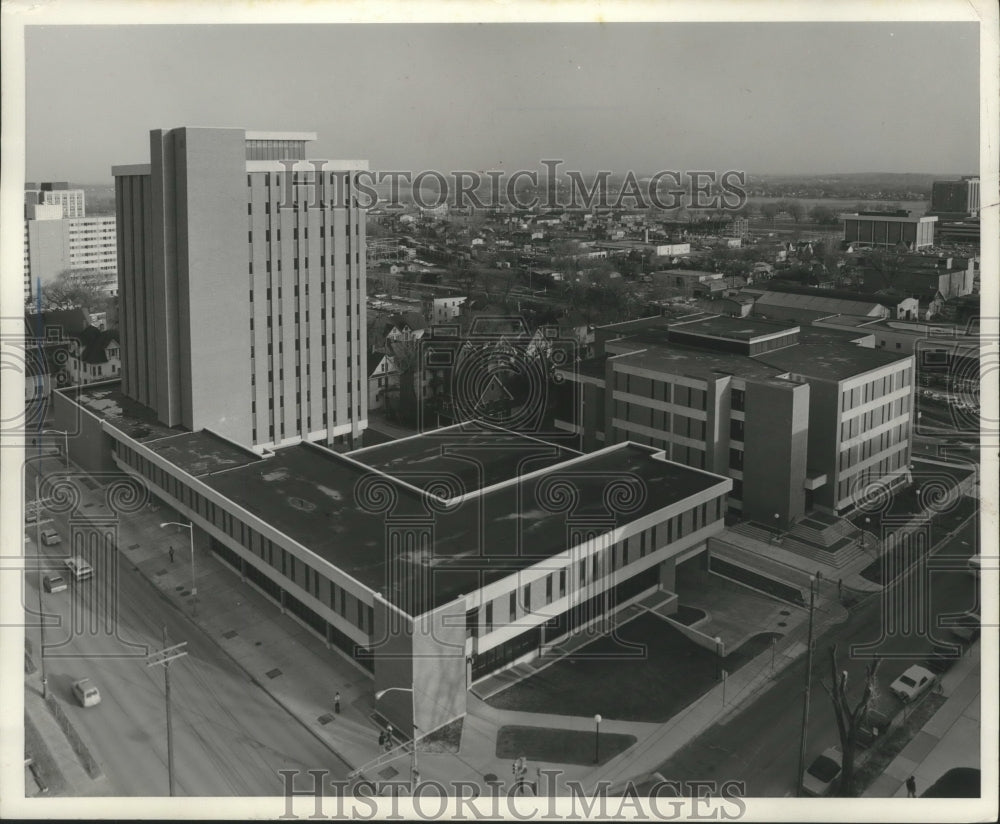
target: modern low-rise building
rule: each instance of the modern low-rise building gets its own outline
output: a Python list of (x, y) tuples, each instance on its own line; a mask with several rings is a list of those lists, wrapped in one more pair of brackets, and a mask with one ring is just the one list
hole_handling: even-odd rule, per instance
[(841, 215), (845, 225), (844, 234), (844, 241), (855, 246), (896, 247), (901, 245), (910, 250), (916, 250), (934, 245), (934, 227), (937, 220), (937, 216), (929, 215), (911, 217), (908, 210), (901, 210), (894, 212), (860, 212)]
[(728, 507), (742, 517), (785, 527), (813, 509), (838, 515), (851, 510), (873, 480), (895, 485), (908, 479), (914, 383), (912, 355), (875, 349), (872, 334), (742, 318), (700, 315), (676, 320), (658, 317), (598, 328), (597, 358), (559, 372), (575, 388), (555, 425), (581, 435), (585, 451), (629, 440), (664, 450), (671, 460), (733, 478)]
[(302, 443), (262, 453), (243, 447), (207, 429), (193, 432), (167, 427), (124, 395), (118, 382), (56, 392), (56, 426), (69, 432), (72, 459), (90, 470), (124, 470), (192, 524), (195, 554), (211, 552), (249, 585), (260, 590), (373, 679), (375, 692), (394, 686), (414, 690), (411, 696), (388, 694), (377, 703), (377, 710), (402, 731), (415, 726), (425, 734), (465, 714), (468, 687), (475, 681), (538, 654), (572, 632), (606, 620), (625, 605), (660, 590), (676, 609), (676, 568), (681, 563), (704, 564), (708, 538), (721, 532), (730, 479), (670, 461), (660, 449), (625, 442), (585, 455), (530, 437), (480, 424), (467, 424), (342, 454), (316, 444)]

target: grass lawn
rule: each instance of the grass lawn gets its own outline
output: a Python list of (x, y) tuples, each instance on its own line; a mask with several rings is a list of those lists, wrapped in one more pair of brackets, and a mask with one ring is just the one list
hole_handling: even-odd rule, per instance
[[(657, 616), (644, 613), (637, 618), (618, 628), (616, 636), (604, 636), (528, 678), (513, 685), (488, 699), (487, 704), (502, 709), (591, 717), (598, 713), (608, 719), (662, 723), (668, 720), (717, 684), (717, 658), (714, 652), (702, 648)], [(765, 634), (750, 639), (740, 649), (723, 659), (725, 668), (731, 673), (769, 647), (770, 638)], [(634, 645), (645, 645), (640, 656)]]
[[(636, 737), (631, 735), (601, 732), (598, 747), (595, 742), (596, 732), (520, 726), (503, 726), (498, 732), (496, 747), (496, 757), (514, 759), (523, 756), (532, 761), (579, 765), (594, 764), (603, 765), (636, 743)], [(599, 756), (599, 761), (595, 761), (595, 754)]]

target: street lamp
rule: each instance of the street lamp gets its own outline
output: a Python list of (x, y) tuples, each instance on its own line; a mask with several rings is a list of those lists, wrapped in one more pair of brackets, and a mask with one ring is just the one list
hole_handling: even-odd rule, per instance
[(411, 697), (412, 733), (412, 752), (411, 775), (411, 792), (415, 791), (416, 786), (419, 780), (417, 749), (417, 735), (418, 729), (416, 723), (415, 692), (413, 688), (401, 687), (390, 687), (376, 692), (374, 697), (376, 701), (380, 700), (383, 696), (390, 692), (397, 691), (410, 693)]
[(595, 764), (599, 764), (599, 727), (603, 717), (599, 714), (595, 714), (594, 718), (595, 722)]
[(865, 530), (862, 535), (862, 549), (864, 549), (865, 543), (865, 539), (866, 533), (870, 532), (870, 528), (871, 518), (867, 516), (864, 518), (865, 526)]
[(807, 649), (806, 678), (804, 694), (802, 724), (800, 734), (800, 747), (798, 764), (797, 787), (799, 796), (803, 795), (803, 783), (807, 742), (807, 732), (810, 710), (810, 698), (812, 678), (814, 618), (815, 599), (822, 573), (818, 571), (810, 579), (810, 593)]
[[(164, 522), (159, 525), (161, 529), (172, 525), (189, 530), (191, 569), (191, 592), (192, 596), (196, 596), (197, 592), (197, 588), (195, 584), (195, 560), (193, 538), (193, 526), (190, 524), (185, 524), (177, 522)], [(196, 599), (193, 603), (196, 605)]]

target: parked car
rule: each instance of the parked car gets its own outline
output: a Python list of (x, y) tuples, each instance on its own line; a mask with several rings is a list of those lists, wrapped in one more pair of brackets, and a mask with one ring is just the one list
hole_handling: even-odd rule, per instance
[(52, 546), (61, 543), (61, 537), (55, 529), (46, 529), (41, 531), (40, 535), (42, 543), (46, 546)]
[(980, 633), (981, 620), (979, 614), (971, 612), (967, 612), (960, 616), (955, 625), (949, 626), (949, 631), (956, 637), (966, 643), (970, 643), (976, 640)]
[(953, 646), (935, 644), (932, 648), (930, 655), (925, 659), (924, 664), (925, 668), (935, 673), (940, 674), (946, 672), (951, 669), (961, 656), (961, 650)]
[(936, 679), (933, 673), (921, 666), (913, 665), (901, 674), (890, 686), (890, 690), (904, 703), (909, 702), (920, 696), (923, 692), (930, 688)]
[(25, 514), (25, 523), (30, 524), (36, 523), (42, 517), (42, 512), (40, 508), (32, 506), (32, 507), (26, 509)]
[(43, 578), (43, 586), (45, 591), (49, 593), (53, 593), (66, 590), (68, 586), (65, 578), (59, 575), (48, 575)]
[(830, 747), (814, 760), (806, 770), (803, 776), (803, 791), (812, 796), (825, 796), (830, 794), (835, 788), (842, 772), (842, 755), (839, 749), (835, 747)]
[(79, 704), (83, 707), (95, 706), (101, 702), (101, 696), (99, 690), (88, 678), (84, 678), (73, 683), (72, 687), (72, 691)]

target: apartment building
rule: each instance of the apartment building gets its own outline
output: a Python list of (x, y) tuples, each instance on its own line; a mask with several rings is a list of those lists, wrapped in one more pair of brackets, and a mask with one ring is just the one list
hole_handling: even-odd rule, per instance
[(890, 484), (904, 483), (908, 476), (914, 383), (912, 355), (874, 349), (872, 334), (745, 318), (701, 315), (675, 320), (658, 317), (598, 328), (597, 357), (559, 373), (575, 386), (555, 425), (580, 435), (585, 451), (628, 440), (662, 449), (670, 460), (730, 477), (734, 481), (728, 503), (733, 515), (786, 527), (813, 509), (841, 515), (853, 508), (867, 485), (879, 478)]
[(24, 286), (26, 303), (31, 300), (36, 284), (53, 280), (64, 272), (72, 270), (85, 270), (114, 276), (117, 270), (116, 219), (109, 216), (62, 218), (63, 208), (60, 204), (36, 204), (27, 207), (23, 238)]
[(241, 128), (179, 128), (150, 132), (150, 163), (115, 167), (120, 273), (120, 328), (123, 349), (122, 392), (153, 411), (160, 422), (194, 431), (207, 427), (226, 438), (260, 449), (303, 441), (354, 442), (367, 425), (367, 365), (365, 325), (365, 240), (363, 211), (352, 204), (352, 173), (367, 167), (366, 161), (306, 160), (305, 150), (315, 133), (247, 132)]

